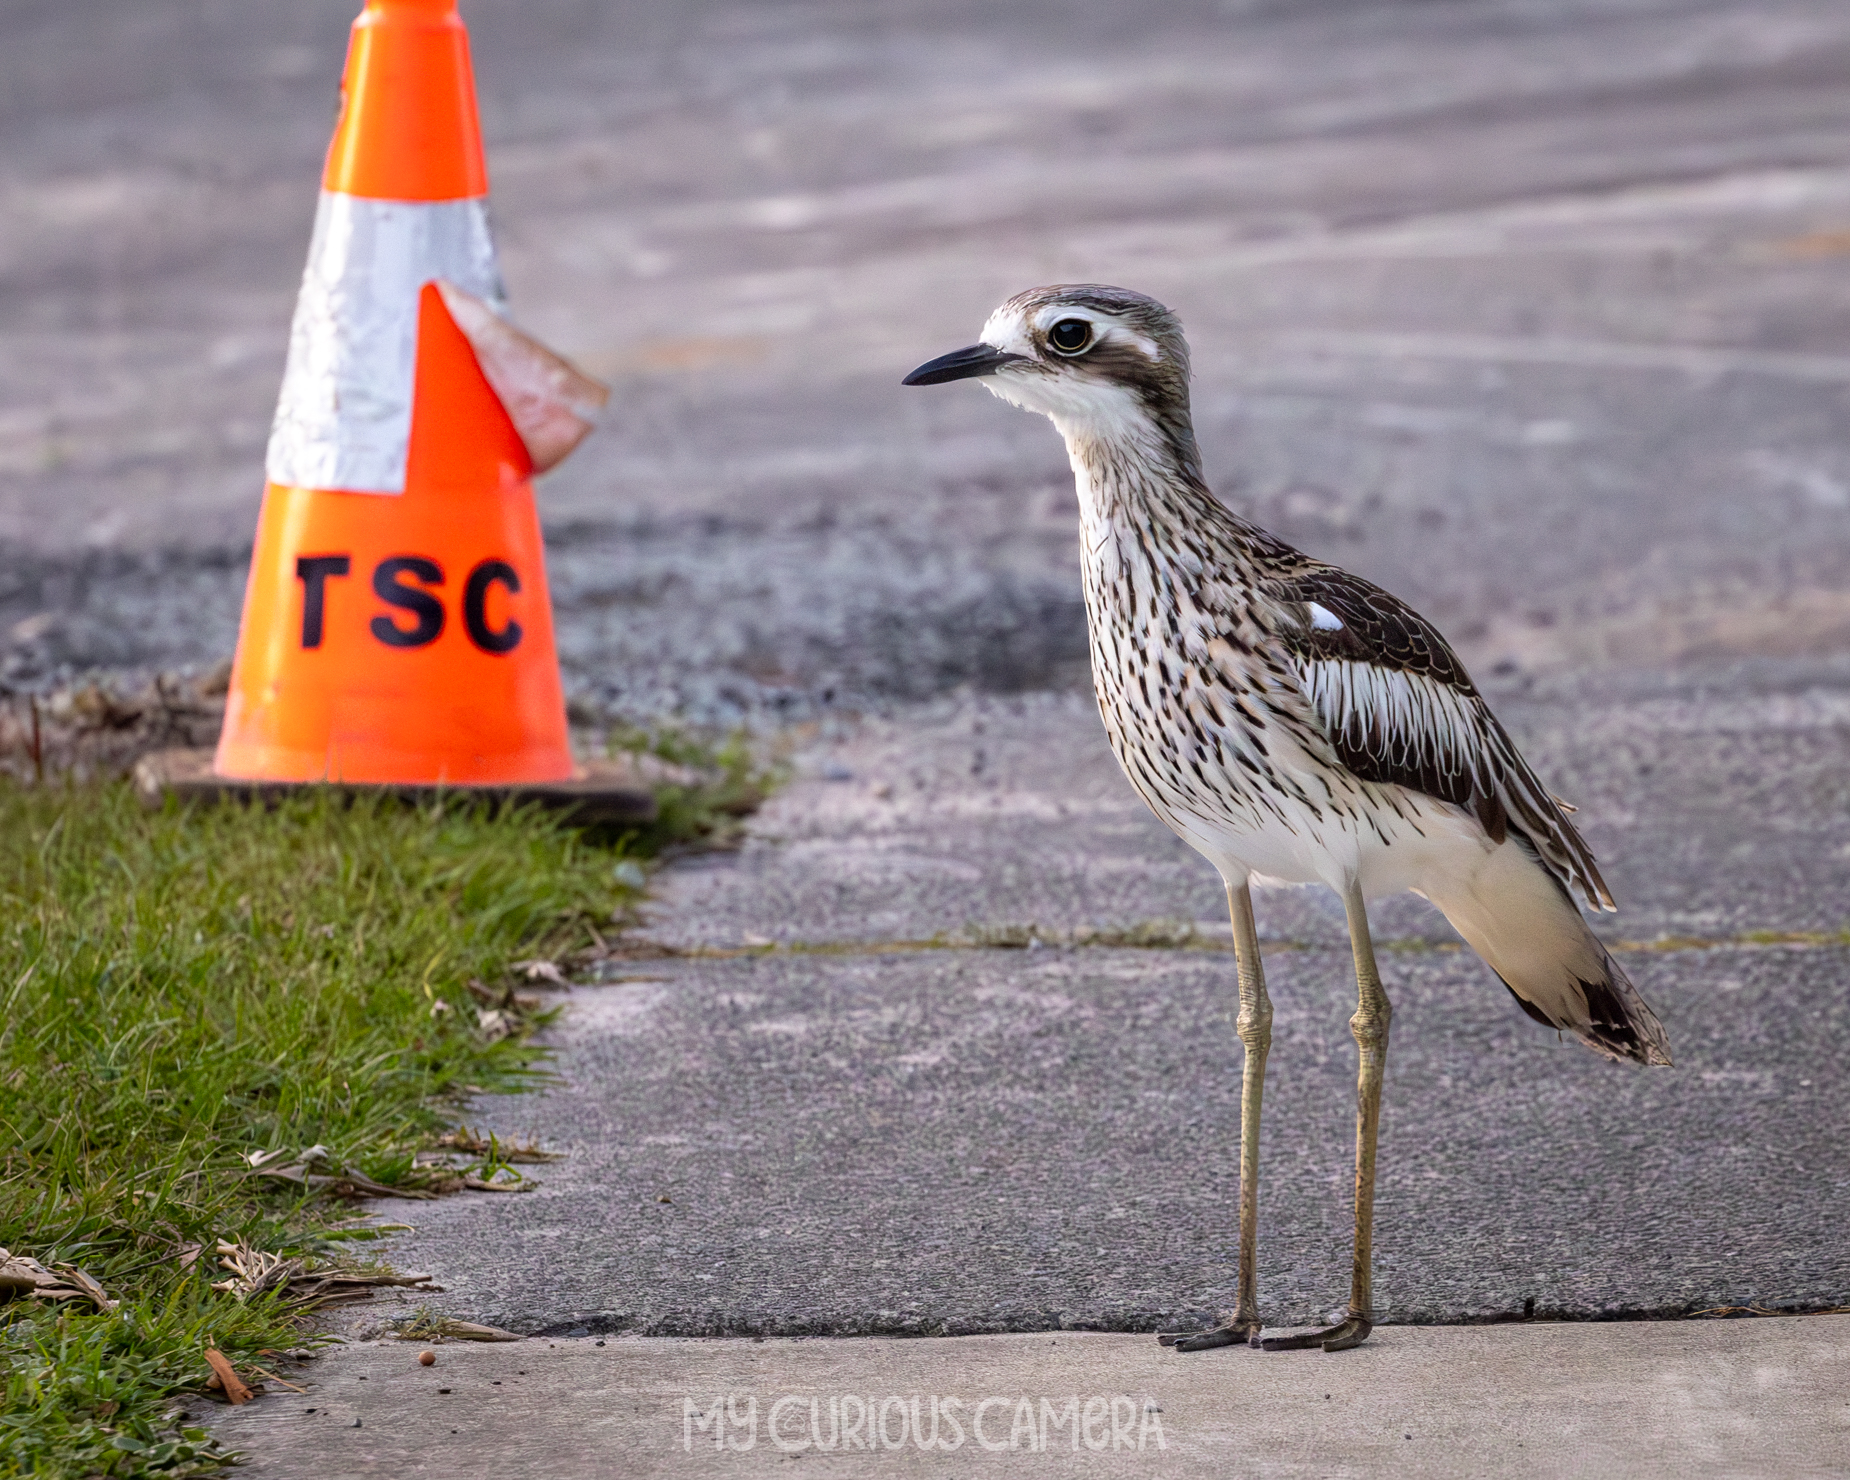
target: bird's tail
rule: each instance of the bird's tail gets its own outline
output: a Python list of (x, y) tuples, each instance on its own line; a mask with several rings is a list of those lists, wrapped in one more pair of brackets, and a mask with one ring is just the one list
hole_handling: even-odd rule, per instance
[(1526, 839), (1512, 830), (1504, 842), (1481, 857), (1474, 867), (1431, 883), (1423, 892), (1505, 984), (1525, 1012), (1536, 1021), (1569, 1033), (1607, 1057), (1665, 1066), (1672, 1062), (1665, 1033), (1658, 1019), (1590, 928), (1559, 882), (1544, 866)]

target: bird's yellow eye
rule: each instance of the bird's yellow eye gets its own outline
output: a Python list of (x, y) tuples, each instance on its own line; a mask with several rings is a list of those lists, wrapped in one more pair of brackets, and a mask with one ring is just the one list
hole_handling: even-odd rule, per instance
[(1064, 355), (1075, 355), (1084, 351), (1093, 341), (1093, 328), (1089, 322), (1077, 318), (1062, 320), (1053, 325), (1048, 337), (1051, 348)]

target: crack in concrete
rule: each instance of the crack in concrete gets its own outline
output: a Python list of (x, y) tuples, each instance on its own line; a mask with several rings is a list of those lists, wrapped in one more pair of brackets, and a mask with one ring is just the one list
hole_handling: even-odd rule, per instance
[[(1131, 949), (1232, 954), (1232, 937), (1218, 938), (1212, 931), (1176, 927), (1168, 922), (1153, 922), (1120, 929), (1044, 931), (1036, 927), (994, 927), (970, 935), (942, 934), (924, 938), (856, 941), (753, 941), (734, 946), (710, 944), (680, 946), (641, 941), (613, 947), (597, 964), (673, 959), (732, 960), (781, 955), (839, 957), (878, 956), (949, 951)], [(1724, 936), (1666, 935), (1647, 941), (1623, 939), (1606, 941), (1609, 950), (1624, 953), (1675, 953), (1723, 950), (1814, 949), (1850, 946), (1849, 928), (1835, 931), (1748, 930)], [(1446, 954), (1464, 951), (1463, 942), (1417, 937), (1376, 939), (1376, 950), (1401, 954)], [(1261, 940), (1265, 951), (1347, 950), (1344, 944), (1269, 936)]]

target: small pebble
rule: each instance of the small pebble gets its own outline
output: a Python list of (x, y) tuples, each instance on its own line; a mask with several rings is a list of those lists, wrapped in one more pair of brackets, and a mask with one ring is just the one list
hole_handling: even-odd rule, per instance
[(438, 1394), (446, 1395), (451, 1393), (453, 1389), (445, 1387), (438, 1389)]
[(437, 1359), (434, 1351), (427, 1349), (419, 1352), (417, 1359), (420, 1365), (428, 1367), (435, 1364)]

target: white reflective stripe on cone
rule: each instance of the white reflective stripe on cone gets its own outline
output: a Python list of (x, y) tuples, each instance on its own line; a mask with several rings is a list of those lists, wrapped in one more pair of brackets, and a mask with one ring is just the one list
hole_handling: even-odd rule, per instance
[(429, 203), (377, 200), (324, 191), (320, 197), (310, 251), (291, 331), (287, 364), (267, 455), (267, 479), (279, 485), (385, 494), (404, 491), (413, 395), (419, 298), (423, 284), (442, 278), (500, 309), (505, 303), (483, 198)]

